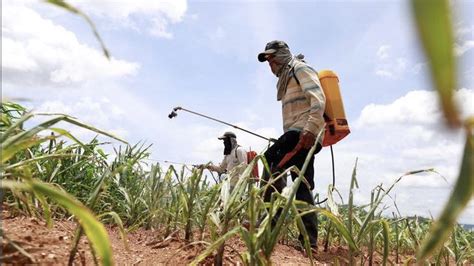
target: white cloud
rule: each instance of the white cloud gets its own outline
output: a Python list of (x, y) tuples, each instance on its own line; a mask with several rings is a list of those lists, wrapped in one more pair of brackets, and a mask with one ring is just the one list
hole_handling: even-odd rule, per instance
[(167, 30), (168, 21), (166, 19), (159, 17), (151, 19), (151, 23), (152, 27), (149, 29), (149, 33), (154, 36), (160, 37), (164, 38), (169, 39), (173, 38), (173, 34), (168, 31)]
[[(403, 126), (428, 125), (432, 125), (440, 123), (441, 114), (437, 100), (437, 94), (432, 91), (424, 91), (417, 90), (409, 92), (404, 96), (387, 105), (375, 104), (369, 104), (361, 111), (361, 115), (355, 124), (358, 128), (370, 126), (405, 125)], [(455, 100), (460, 108), (461, 114), (464, 117), (474, 114), (474, 95), (473, 90), (464, 88), (459, 90), (455, 94)]]
[(73, 0), (68, 1), (75, 6), (93, 13), (94, 14), (119, 19), (128, 18), (134, 15), (144, 14), (145, 15), (154, 15), (161, 14), (166, 16), (173, 22), (177, 22), (182, 19), (187, 9), (187, 1), (183, 0), (169, 0), (159, 1), (137, 0), (133, 1), (119, 0), (104, 0), (100, 1), (88, 0)]
[(376, 56), (375, 69), (374, 71), (376, 75), (387, 78), (392, 79), (399, 79), (403, 76), (408, 73), (417, 74), (420, 70), (424, 64), (420, 63), (415, 63), (411, 62), (404, 56), (398, 54), (394, 55), (392, 52), (392, 46), (383, 44), (377, 49)]
[(19, 42), (6, 38), (2, 38), (2, 66), (10, 68), (14, 70), (25, 71), (32, 71), (38, 68), (38, 64), (34, 59), (30, 57), (24, 46), (22, 46)]
[(168, 30), (169, 24), (177, 23), (182, 21), (185, 15), (187, 8), (187, 0), (172, 0), (158, 1), (138, 0), (130, 1), (122, 0), (118, 1), (114, 0), (103, 0), (99, 1), (89, 0), (76, 0), (70, 2), (74, 5), (90, 14), (110, 21), (115, 25), (119, 24), (123, 27), (130, 27), (139, 31), (142, 29), (147, 29), (147, 32), (153, 36), (169, 39), (173, 38), (173, 34)]
[(454, 47), (455, 51), (455, 53), (457, 56), (461, 56), (473, 48), (474, 48), (474, 40), (466, 40), (468, 41), (464, 41), (461, 43), (460, 44), (456, 43)]
[[(117, 134), (118, 137), (125, 138), (129, 137), (129, 132), (127, 129), (123, 128), (120, 122), (125, 112), (123, 108), (112, 102), (105, 95), (97, 98), (85, 97), (78, 98), (73, 102), (66, 100), (54, 100), (42, 102), (34, 111), (38, 113), (61, 113), (70, 115), (76, 118), (80, 121), (113, 134)], [(74, 136), (85, 141), (92, 139), (97, 133), (65, 123), (60, 126), (70, 131), (71, 131)], [(45, 118), (39, 118), (36, 120), (42, 120)]]
[(138, 64), (113, 58), (109, 61), (99, 51), (79, 42), (74, 33), (48, 19), (46, 19), (32, 9), (21, 4), (17, 5), (8, 1), (3, 3), (2, 18), (2, 67), (3, 81), (17, 85), (25, 84), (39, 86), (55, 86), (67, 84), (74, 84), (99, 79), (115, 78), (134, 74), (138, 68)]
[(377, 57), (382, 60), (385, 59), (387, 59), (389, 56), (389, 51), (391, 47), (388, 45), (383, 45), (381, 46), (380, 46), (377, 52)]
[(463, 55), (474, 47), (474, 26), (472, 25), (469, 27), (465, 26), (461, 24), (457, 27), (455, 31), (456, 41), (454, 45), (454, 51), (456, 56), (461, 56)]
[(394, 74), (390, 71), (385, 69), (376, 69), (375, 74), (379, 76), (391, 78), (394, 78)]
[[(393, 59), (387, 56), (384, 60), (384, 61), (377, 63), (376, 70), (375, 68), (375, 73), (380, 76), (394, 79), (398, 79), (402, 77), (407, 71), (409, 68), (407, 59), (403, 57), (400, 57)], [(415, 66), (412, 66), (411, 68), (410, 66), (411, 72), (416, 72), (419, 67), (417, 65), (415, 70)]]
[(436, 100), (436, 96), (433, 92), (425, 91), (411, 91), (406, 95), (396, 100), (392, 103), (387, 105), (373, 104), (369, 104), (362, 110), (359, 118), (355, 124), (359, 128), (369, 126), (380, 126), (409, 124), (413, 125), (420, 124), (429, 124), (434, 123), (439, 119), (440, 115)]
[(469, 116), (473, 116), (474, 114), (474, 96), (473, 91), (472, 89), (462, 88), (456, 92), (454, 96), (455, 100), (459, 105), (461, 114), (462, 117), (466, 118)]

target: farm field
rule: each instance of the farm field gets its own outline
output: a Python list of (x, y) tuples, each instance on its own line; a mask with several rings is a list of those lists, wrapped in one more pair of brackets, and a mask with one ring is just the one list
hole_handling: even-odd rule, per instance
[[(2, 259), (11, 263), (34, 262), (67, 262), (71, 253), (81, 263), (100, 261), (104, 264), (110, 264), (114, 261), (132, 263), (167, 262), (180, 263), (240, 263), (252, 265), (290, 263), (303, 264), (324, 262), (347, 264), (359, 264), (414, 263), (417, 250), (429, 231), (432, 220), (415, 217), (401, 217), (394, 212), (390, 218), (382, 215), (383, 208), (382, 201), (404, 176), (432, 171), (431, 169), (414, 171), (401, 176), (390, 186), (379, 186), (373, 189), (370, 202), (363, 206), (354, 206), (352, 192), (346, 199), (335, 190), (330, 194), (327, 203), (316, 208), (293, 199), (298, 185), (303, 185), (301, 176), (282, 194), (274, 194), (270, 203), (264, 203), (261, 195), (268, 186), (258, 186), (251, 173), (254, 163), (264, 158), (257, 156), (243, 173), (232, 193), (222, 197), (220, 191), (222, 183), (213, 184), (200, 168), (162, 169), (159, 164), (146, 165), (145, 160), (149, 155), (145, 145), (122, 146), (116, 149), (113, 157), (102, 150), (103, 145), (95, 139), (88, 143), (81, 143), (66, 131), (53, 127), (56, 122), (65, 121), (114, 138), (114, 136), (64, 115), (55, 117), (28, 129), (22, 127), (24, 121), (32, 117), (21, 105), (5, 102), (1, 108), (4, 119), (4, 161), (2, 185), (5, 192), (2, 216)], [(457, 226), (445, 245), (431, 256), (430, 260), (439, 263), (472, 263), (474, 234)], [(302, 229), (301, 212), (317, 212), (319, 217), (319, 249), (317, 253), (305, 252), (311, 256), (304, 256), (302, 250), (310, 251), (308, 246), (303, 247), (298, 244), (298, 229)], [(357, 164), (353, 170), (351, 187), (357, 187)], [(269, 217), (278, 211), (282, 211), (272, 227)], [(57, 133), (40, 134), (47, 129)], [(281, 178), (285, 173), (274, 178)]]
[(268, 1), (130, 1), (6, 0), (2, 2), (2, 100), (0, 104), (0, 265), (11, 265), (370, 265), (474, 265), (474, 92), (473, 87), (474, 32), (473, 1), (419, 0), (370, 2), (362, 1), (310, 2)]

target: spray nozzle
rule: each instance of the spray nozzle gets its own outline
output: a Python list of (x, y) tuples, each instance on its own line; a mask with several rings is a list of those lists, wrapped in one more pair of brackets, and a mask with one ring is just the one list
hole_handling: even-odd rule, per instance
[(173, 111), (168, 115), (169, 119), (171, 119), (177, 116), (177, 113), (174, 111)]
[(178, 116), (177, 111), (183, 108), (180, 107), (177, 107), (173, 108), (172, 112), (168, 115), (169, 119), (171, 119), (177, 116), (177, 114)]

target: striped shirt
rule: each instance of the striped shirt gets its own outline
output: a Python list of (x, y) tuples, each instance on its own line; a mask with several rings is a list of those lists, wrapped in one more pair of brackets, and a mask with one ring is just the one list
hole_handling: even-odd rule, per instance
[[(324, 136), (324, 132), (325, 123), (323, 116), (325, 108), (325, 96), (323, 91), (316, 71), (308, 65), (302, 62), (296, 61), (294, 66), (294, 70), (289, 73), (290, 79), (288, 83), (286, 91), (281, 100), (282, 104), (283, 128), (285, 132), (292, 130), (297, 131), (308, 131), (317, 136), (321, 130), (323, 134), (320, 139), (321, 143)], [(299, 84), (294, 77), (295, 74)]]

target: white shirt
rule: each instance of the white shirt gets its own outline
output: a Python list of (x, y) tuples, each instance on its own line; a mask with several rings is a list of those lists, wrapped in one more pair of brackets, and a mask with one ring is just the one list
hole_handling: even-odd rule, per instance
[(247, 165), (247, 153), (243, 147), (237, 146), (237, 147), (233, 149), (230, 153), (230, 154), (224, 156), (223, 160), (219, 166), (223, 173), (225, 168), (228, 174), (229, 172), (237, 166), (241, 164), (243, 164), (245, 169)]
[(247, 153), (245, 149), (239, 146), (235, 147), (229, 154), (224, 156), (223, 160), (219, 166), (210, 166), (209, 169), (221, 173), (226, 173), (224, 178), (229, 178), (231, 186), (235, 185), (237, 183), (238, 179), (242, 174), (245, 170), (248, 164), (247, 161)]

